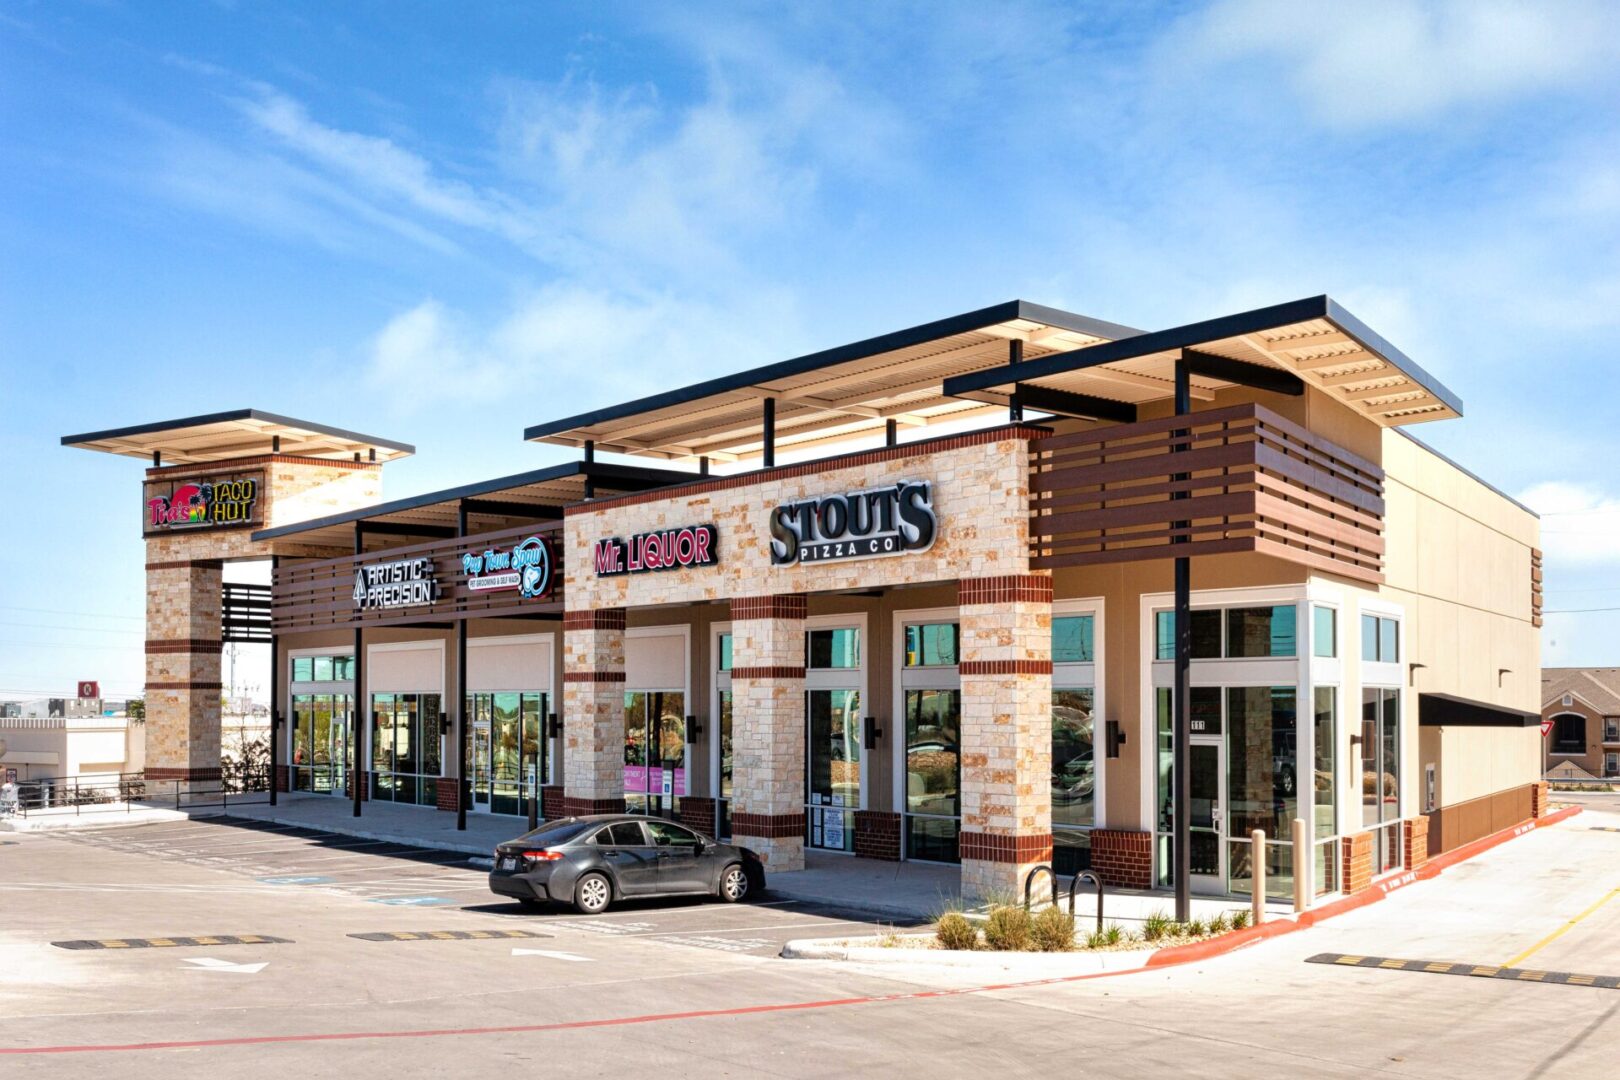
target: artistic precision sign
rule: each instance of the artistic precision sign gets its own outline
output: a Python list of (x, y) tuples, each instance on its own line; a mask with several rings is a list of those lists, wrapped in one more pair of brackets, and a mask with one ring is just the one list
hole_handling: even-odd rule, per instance
[(924, 551), (931, 547), (937, 532), (937, 521), (931, 498), (931, 484), (925, 481), (903, 481), (888, 486), (799, 501), (777, 507), (769, 516), (771, 564), (786, 565), (887, 556)]
[(262, 472), (251, 472), (176, 481), (147, 481), (144, 490), (143, 533), (147, 535), (178, 531), (259, 525), (258, 502), (263, 480)]
[(362, 611), (432, 605), (440, 598), (440, 589), (432, 558), (418, 557), (356, 567), (353, 597), (356, 607)]
[(596, 576), (603, 577), (716, 565), (718, 561), (717, 529), (713, 524), (702, 524), (633, 535), (628, 540), (612, 537), (596, 541), (592, 552)]
[(480, 592), (516, 589), (523, 599), (546, 597), (553, 589), (552, 557), (549, 542), (542, 536), (529, 536), (507, 549), (465, 553), (462, 557), (462, 567), (467, 576), (467, 588), (474, 592)]

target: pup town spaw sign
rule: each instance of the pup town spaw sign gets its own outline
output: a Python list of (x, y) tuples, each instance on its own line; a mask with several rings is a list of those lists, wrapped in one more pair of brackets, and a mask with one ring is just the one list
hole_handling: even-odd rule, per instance
[(356, 607), (362, 611), (432, 605), (440, 598), (440, 585), (434, 573), (433, 559), (418, 557), (362, 566), (356, 569), (353, 596)]
[(627, 540), (611, 537), (596, 541), (592, 552), (596, 576), (604, 577), (716, 565), (718, 558), (717, 529), (712, 523), (661, 530), (633, 535)]
[(552, 563), (550, 546), (542, 536), (530, 536), (508, 549), (487, 549), (482, 552), (469, 552), (462, 556), (462, 568), (467, 577), (467, 588), (474, 592), (517, 590), (523, 599), (544, 597), (552, 591)]
[(263, 473), (253, 472), (174, 481), (147, 481), (144, 490), (143, 534), (148, 535), (170, 532), (252, 526), (260, 523), (258, 509)]
[(892, 485), (799, 501), (777, 507), (770, 516), (770, 552), (773, 566), (890, 556), (923, 551), (931, 547), (937, 532), (937, 521), (931, 498), (931, 484), (925, 481), (903, 481)]

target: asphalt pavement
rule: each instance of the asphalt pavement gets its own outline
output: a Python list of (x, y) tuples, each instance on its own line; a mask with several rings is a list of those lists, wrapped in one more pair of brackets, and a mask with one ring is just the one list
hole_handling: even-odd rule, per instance
[(1605, 975), (1620, 971), (1620, 801), (1610, 799), (1559, 825), (1535, 830), (1429, 881), (1405, 885), (1370, 907), (1208, 962), (1136, 974), (1056, 983), (944, 975), (905, 967), (780, 960), (773, 953), (787, 939), (871, 931), (860, 916), (793, 903), (641, 902), (590, 920), (567, 912), (531, 915), (481, 892), (482, 871), (435, 854), (286, 829), (191, 821), (67, 835), (25, 835), (0, 849), (0, 1062), (5, 1076), (205, 1077), (229, 1073), (456, 1078), (511, 1071), (559, 1076), (982, 1077), (986, 1075), (1217, 1076), (1611, 1077), (1620, 1040), (1620, 989), (1308, 962), (1323, 954), (1498, 966)]

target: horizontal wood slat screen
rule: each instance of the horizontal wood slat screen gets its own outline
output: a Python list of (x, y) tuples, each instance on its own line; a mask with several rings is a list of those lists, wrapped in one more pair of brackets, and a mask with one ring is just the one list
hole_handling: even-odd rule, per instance
[[(336, 559), (302, 562), (284, 560), (273, 576), (273, 624), (276, 634), (337, 627), (392, 626), (463, 619), (523, 616), (561, 617), (563, 606), (562, 522), (552, 521), (412, 545)], [(552, 588), (550, 596), (522, 599), (516, 590), (474, 591), (468, 588), (462, 554), (506, 550), (531, 535), (549, 538)], [(441, 590), (437, 604), (359, 611), (353, 597), (356, 567), (417, 557), (431, 557)]]
[(1383, 469), (1257, 404), (1247, 404), (1049, 437), (1031, 443), (1031, 568), (1040, 570), (1220, 553), (1256, 552), (1361, 581), (1383, 581)]

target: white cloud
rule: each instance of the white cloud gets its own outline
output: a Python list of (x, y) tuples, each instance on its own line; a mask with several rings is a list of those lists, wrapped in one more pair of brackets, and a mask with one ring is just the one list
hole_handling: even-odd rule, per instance
[(1564, 481), (1546, 481), (1525, 490), (1519, 499), (1543, 515), (1541, 534), (1543, 547), (1549, 563), (1567, 566), (1620, 563), (1620, 499), (1590, 484)]
[(421, 402), (420, 387), (431, 384), (435, 394), (467, 401), (508, 402), (519, 397), (527, 421), (568, 415), (780, 358), (797, 345), (797, 317), (790, 294), (764, 289), (737, 305), (725, 307), (665, 293), (634, 294), (573, 284), (559, 284), (533, 291), (487, 328), (431, 298), (393, 317), (370, 342), (368, 375), (406, 411)]
[(1163, 55), (1188, 63), (1230, 68), (1272, 60), (1312, 113), (1331, 126), (1356, 127), (1424, 120), (1460, 106), (1497, 101), (1574, 85), (1609, 74), (1620, 55), (1620, 8), (1603, 0), (1441, 0), (1368, 0), (1353, 4), (1291, 0), (1221, 0), (1184, 22)]

